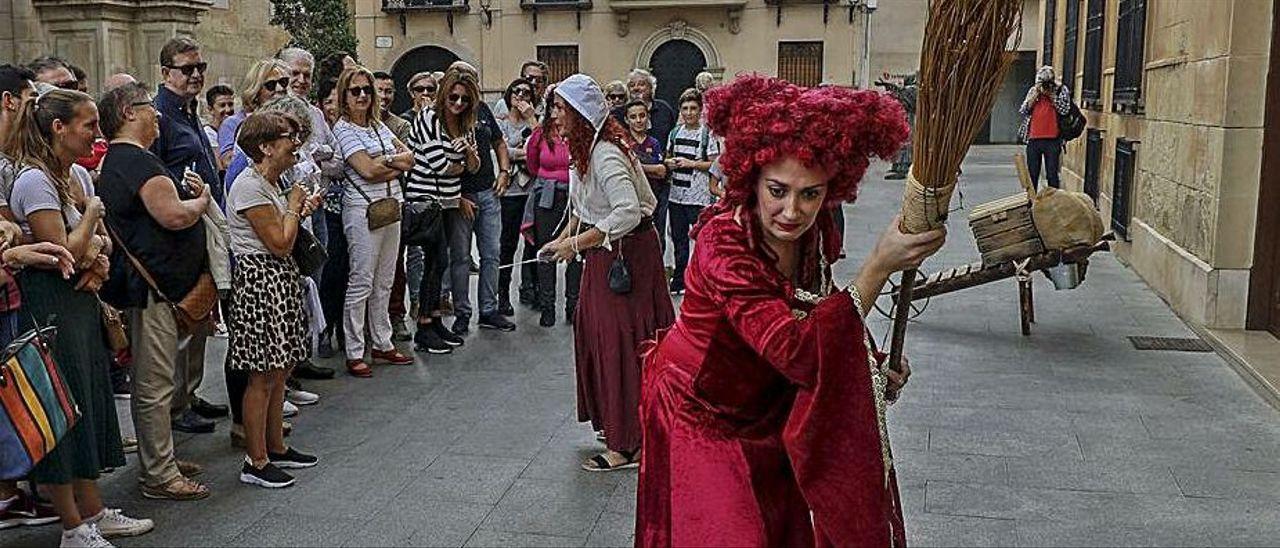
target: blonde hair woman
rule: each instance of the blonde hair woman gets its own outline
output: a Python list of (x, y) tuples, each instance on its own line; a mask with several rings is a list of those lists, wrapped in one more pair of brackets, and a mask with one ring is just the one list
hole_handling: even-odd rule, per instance
[[(365, 359), (366, 346), (371, 346), (371, 360), (396, 365), (411, 365), (414, 360), (398, 351), (392, 344), (392, 327), (387, 312), (399, 252), (400, 222), (372, 229), (369, 225), (369, 205), (384, 199), (404, 200), (397, 179), (414, 167), (414, 154), (382, 123), (373, 74), (362, 66), (345, 70), (339, 78), (337, 89), (339, 120), (332, 128), (342, 157), (346, 162), (344, 174), (347, 183), (343, 201), (343, 225), (349, 248), (350, 262), (349, 286), (346, 292), (344, 326), (346, 365), (350, 375), (369, 378), (373, 373)], [(367, 320), (370, 340), (364, 339)]]
[(288, 91), (291, 71), (288, 65), (277, 59), (263, 59), (251, 66), (244, 77), (244, 86), (240, 91), (241, 110), (224, 121), (218, 131), (218, 156), (223, 165), (229, 165), (232, 159), (236, 141), (236, 132), (247, 116), (272, 98), (286, 95)]
[(615, 80), (605, 85), (603, 91), (611, 109), (619, 109), (627, 103), (628, 99), (628, 94), (626, 86), (621, 80)]

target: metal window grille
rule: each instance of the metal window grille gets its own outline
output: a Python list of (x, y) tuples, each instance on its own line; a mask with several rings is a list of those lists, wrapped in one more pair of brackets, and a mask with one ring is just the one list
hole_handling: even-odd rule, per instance
[(1101, 93), (1102, 57), (1105, 15), (1105, 0), (1088, 0), (1085, 36), (1085, 48), (1084, 71), (1081, 89), (1081, 98), (1086, 107), (1096, 109), (1101, 106)]
[(815, 42), (780, 42), (778, 50), (778, 77), (801, 86), (815, 86), (821, 84), (823, 80), (823, 41)]
[(1088, 128), (1086, 136), (1086, 145), (1083, 187), (1085, 193), (1092, 198), (1096, 206), (1098, 201), (1103, 139), (1101, 130)]
[(577, 45), (560, 45), (556, 46), (537, 46), (537, 59), (546, 64), (550, 72), (548, 82), (560, 82), (569, 76), (579, 72), (579, 51)]
[(1063, 62), (1061, 75), (1062, 81), (1069, 86), (1073, 94), (1077, 91), (1075, 79), (1077, 71), (1079, 32), (1079, 16), (1080, 0), (1066, 0), (1067, 2), (1064, 36)]
[(1057, 0), (1045, 0), (1045, 19), (1043, 33), (1041, 65), (1048, 65), (1052, 66), (1054, 63), (1054, 55), (1056, 19)]
[(1112, 229), (1118, 237), (1128, 240), (1128, 230), (1131, 217), (1131, 197), (1136, 164), (1136, 142), (1120, 137), (1116, 142), (1116, 148), (1112, 197)]
[(1147, 0), (1120, 0), (1118, 26), (1117, 31), (1116, 68), (1112, 101), (1114, 111), (1136, 113), (1140, 111), (1141, 89), (1145, 58), (1144, 54)]

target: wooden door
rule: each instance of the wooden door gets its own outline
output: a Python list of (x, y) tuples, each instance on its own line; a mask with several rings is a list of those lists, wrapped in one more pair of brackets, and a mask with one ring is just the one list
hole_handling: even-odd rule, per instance
[(1257, 330), (1267, 330), (1280, 339), (1280, 24), (1275, 23), (1280, 16), (1280, 0), (1274, 0), (1272, 41), (1267, 88), (1265, 123), (1255, 245), (1254, 263), (1251, 272), (1247, 328)]

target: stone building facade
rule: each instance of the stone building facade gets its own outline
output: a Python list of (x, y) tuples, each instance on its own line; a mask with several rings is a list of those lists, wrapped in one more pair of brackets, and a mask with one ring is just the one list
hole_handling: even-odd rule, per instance
[[(1092, 194), (1099, 208), (1121, 240), (1115, 251), (1186, 319), (1209, 328), (1265, 328), (1250, 307), (1280, 309), (1277, 289), (1250, 290), (1250, 285), (1275, 276), (1280, 270), (1261, 272), (1256, 268), (1259, 252), (1272, 255), (1280, 235), (1273, 226), (1259, 222), (1259, 212), (1280, 207), (1280, 195), (1273, 193), (1268, 202), (1259, 202), (1260, 189), (1276, 186), (1274, 175), (1262, 171), (1264, 132), (1279, 123), (1273, 109), (1268, 120), (1267, 75), (1278, 71), (1272, 33), (1277, 0), (1170, 1), (1166, 0), (1046, 0), (1041, 7), (1045, 39), (1041, 59), (1069, 72), (1065, 76), (1089, 122), (1086, 135), (1068, 144), (1063, 161), (1063, 185)], [(1280, 312), (1272, 325), (1280, 325)]]

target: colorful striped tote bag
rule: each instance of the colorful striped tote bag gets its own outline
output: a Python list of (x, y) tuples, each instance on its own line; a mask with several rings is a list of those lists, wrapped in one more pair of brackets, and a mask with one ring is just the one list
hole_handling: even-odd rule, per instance
[(80, 418), (80, 412), (53, 360), (49, 346), (56, 333), (56, 328), (50, 326), (28, 332), (13, 341), (0, 355), (0, 480), (22, 479), (43, 458), (48, 454)]

